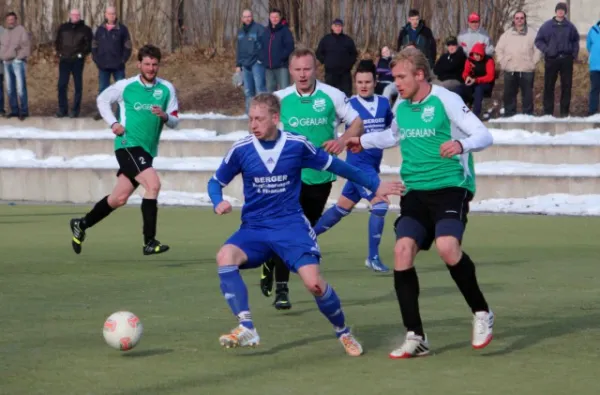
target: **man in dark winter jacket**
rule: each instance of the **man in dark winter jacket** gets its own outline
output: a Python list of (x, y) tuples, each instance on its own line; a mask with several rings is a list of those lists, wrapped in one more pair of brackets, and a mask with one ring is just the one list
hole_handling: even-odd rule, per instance
[(554, 111), (554, 102), (555, 84), (559, 73), (561, 82), (560, 116), (565, 117), (569, 115), (572, 85), (573, 65), (578, 56), (579, 50), (579, 34), (574, 24), (567, 20), (565, 16), (567, 13), (567, 3), (559, 2), (555, 8), (555, 17), (545, 22), (538, 31), (535, 41), (535, 46), (543, 53), (545, 62), (544, 91), (543, 105), (545, 115), (553, 115)]
[(326, 84), (333, 86), (345, 93), (347, 97), (352, 96), (352, 78), (351, 71), (357, 59), (358, 53), (354, 41), (350, 37), (343, 33), (343, 21), (340, 19), (335, 19), (332, 24), (331, 28), (332, 32), (324, 36), (319, 43), (316, 53), (317, 58), (325, 67), (325, 80)]
[(91, 28), (85, 24), (78, 9), (71, 9), (69, 22), (62, 24), (59, 28), (55, 45), (59, 61), (58, 99), (59, 109), (57, 113), (57, 117), (63, 117), (67, 115), (68, 111), (68, 103), (67, 92), (70, 75), (73, 74), (74, 86), (75, 90), (73, 107), (69, 116), (74, 118), (79, 116), (82, 94), (82, 77), (86, 56), (90, 54), (92, 44), (93, 36)]
[[(92, 44), (92, 57), (98, 68), (99, 72), (99, 94), (110, 85), (111, 74), (115, 82), (125, 78), (125, 65), (132, 53), (132, 46), (129, 32), (126, 26), (118, 21), (115, 7), (109, 6), (105, 12), (105, 21), (97, 29)], [(102, 118), (98, 113), (94, 119), (98, 120)]]
[(424, 21), (420, 20), (419, 10), (413, 9), (409, 11), (408, 18), (408, 22), (400, 31), (397, 44), (397, 51), (399, 51), (410, 43), (412, 43), (425, 54), (430, 63), (430, 67), (433, 68), (436, 60), (437, 49), (435, 40), (431, 29), (426, 26), (425, 25)]
[(236, 72), (242, 72), (246, 107), (246, 113), (248, 113), (250, 101), (256, 94), (266, 92), (265, 79), (265, 67), (260, 59), (262, 50), (262, 39), (265, 32), (265, 27), (253, 21), (253, 15), (251, 10), (247, 9), (242, 12), (242, 25), (238, 32), (236, 58)]
[(269, 16), (269, 23), (262, 38), (262, 47), (261, 60), (266, 69), (266, 88), (268, 92), (272, 92), (283, 89), (290, 85), (290, 79), (288, 67), (288, 59), (295, 47), (293, 37), (288, 27), (286, 22), (282, 20), (281, 10), (277, 9), (271, 9)]
[(462, 95), (463, 80), (462, 75), (465, 67), (466, 57), (463, 50), (459, 48), (457, 38), (453, 36), (449, 36), (446, 41), (447, 50), (437, 61), (433, 70), (437, 78), (435, 83), (460, 95)]

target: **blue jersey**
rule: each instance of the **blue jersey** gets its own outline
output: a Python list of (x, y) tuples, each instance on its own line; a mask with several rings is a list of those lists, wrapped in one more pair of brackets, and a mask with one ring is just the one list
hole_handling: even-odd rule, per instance
[(278, 140), (274, 142), (262, 142), (252, 135), (246, 137), (234, 143), (215, 174), (214, 179), (224, 186), (230, 183), (237, 174), (241, 173), (243, 181), (243, 192), (245, 201), (242, 210), (242, 227), (275, 227), (295, 219), (304, 223), (303, 211), (300, 205), (301, 175), (302, 168), (310, 168), (318, 170), (327, 170), (331, 164), (333, 159), (329, 154), (310, 143), (305, 137), (286, 132), (281, 132)]
[[(364, 124), (364, 133), (380, 132), (390, 127), (393, 119), (393, 113), (388, 99), (379, 95), (375, 95), (369, 100), (356, 96), (351, 97), (350, 102), (353, 107), (358, 113)], [(383, 149), (371, 148), (357, 153), (353, 153), (348, 149), (346, 162), (359, 168), (364, 169), (374, 169), (378, 174), (383, 155)]]

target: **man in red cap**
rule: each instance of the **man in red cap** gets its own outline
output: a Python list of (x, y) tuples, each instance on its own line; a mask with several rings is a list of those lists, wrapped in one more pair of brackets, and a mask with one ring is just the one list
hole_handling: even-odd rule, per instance
[(481, 43), (485, 45), (485, 54), (492, 57), (494, 53), (494, 47), (491, 39), (487, 31), (480, 26), (480, 16), (474, 12), (468, 16), (468, 28), (462, 31), (461, 32), (458, 37), (458, 41), (467, 56), (471, 53), (473, 46), (477, 43)]

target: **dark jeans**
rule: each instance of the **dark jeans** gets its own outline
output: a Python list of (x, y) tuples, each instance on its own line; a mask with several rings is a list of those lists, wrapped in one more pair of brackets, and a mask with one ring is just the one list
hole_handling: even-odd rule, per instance
[(74, 100), (72, 110), (72, 114), (79, 115), (81, 105), (82, 93), (82, 77), (84, 66), (84, 59), (77, 59), (61, 59), (59, 63), (58, 95), (59, 113), (66, 115), (68, 112), (68, 100), (67, 93), (70, 76), (73, 75), (74, 87)]
[(475, 115), (479, 116), (481, 115), (482, 107), (483, 100), (485, 96), (491, 94), (492, 89), (492, 85), (488, 83), (484, 83), (482, 84), (475, 84), (468, 86), (465, 85), (465, 93), (464, 93), (467, 98), (466, 102), (472, 103), (473, 107), (472, 110)]
[(573, 58), (570, 56), (564, 56), (551, 59), (545, 59), (544, 96), (543, 94), (544, 115), (553, 115), (554, 111), (554, 106), (555, 84), (560, 73), (561, 94), (560, 101), (560, 116), (569, 116), (572, 86), (573, 64)]
[(598, 112), (599, 107), (600, 95), (600, 71), (595, 71), (591, 70), (590, 73), (590, 82), (591, 84), (589, 100), (589, 115), (593, 115)]
[(103, 92), (107, 88), (110, 86), (110, 82), (111, 74), (115, 82), (116, 82), (125, 78), (125, 68), (115, 70), (111, 69), (99, 69), (99, 94)]
[(341, 73), (335, 72), (325, 71), (325, 83), (334, 87), (340, 90), (345, 93), (347, 97), (352, 97), (352, 77), (350, 71)]
[(506, 71), (504, 74), (504, 97), (503, 97), (505, 112), (505, 116), (512, 116), (516, 114), (517, 110), (517, 96), (519, 89), (521, 92), (522, 106), (522, 113), (525, 114), (532, 115), (534, 111), (533, 95), (534, 79), (534, 72), (510, 72)]

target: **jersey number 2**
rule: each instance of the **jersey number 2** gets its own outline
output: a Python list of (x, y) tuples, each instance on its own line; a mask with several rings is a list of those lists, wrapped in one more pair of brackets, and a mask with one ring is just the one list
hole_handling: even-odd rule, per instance
[(145, 159), (144, 157), (140, 157), (138, 158), (141, 165), (145, 165), (146, 164)]

